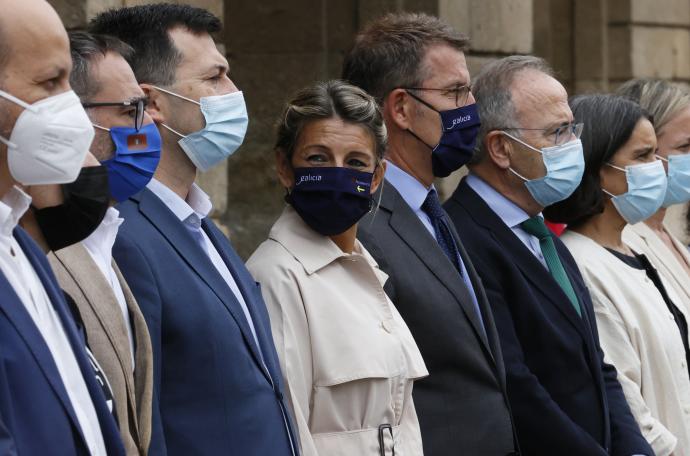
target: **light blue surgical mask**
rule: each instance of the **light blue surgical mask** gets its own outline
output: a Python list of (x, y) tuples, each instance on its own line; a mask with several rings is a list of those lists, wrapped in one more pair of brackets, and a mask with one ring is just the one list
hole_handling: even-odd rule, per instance
[(606, 165), (620, 171), (625, 172), (626, 176), (628, 191), (620, 195), (615, 195), (602, 188), (603, 192), (610, 196), (615, 207), (621, 216), (630, 224), (635, 224), (652, 216), (661, 206), (664, 200), (667, 186), (667, 180), (662, 161), (656, 160), (653, 162), (628, 166), (622, 168), (606, 162)]
[(237, 150), (244, 140), (248, 125), (248, 114), (242, 91), (216, 96), (202, 97), (199, 102), (167, 90), (153, 86), (158, 90), (192, 103), (199, 105), (206, 123), (203, 129), (185, 136), (165, 124), (161, 123), (162, 126), (180, 137), (179, 144), (199, 171), (205, 172), (229, 157)]
[(528, 148), (541, 154), (547, 172), (544, 177), (530, 180), (524, 177), (511, 168), (508, 170), (524, 181), (525, 185), (535, 201), (543, 207), (546, 207), (563, 200), (570, 196), (580, 184), (585, 168), (583, 149), (580, 139), (576, 139), (561, 145), (537, 149), (506, 132), (502, 133)]
[(660, 156), (656, 156), (661, 160), (667, 162), (668, 166), (668, 171), (667, 175), (668, 183), (664, 201), (663, 202), (663, 207), (668, 207), (672, 205), (685, 203), (690, 201), (690, 154), (678, 154), (676, 155), (669, 155), (667, 159)]

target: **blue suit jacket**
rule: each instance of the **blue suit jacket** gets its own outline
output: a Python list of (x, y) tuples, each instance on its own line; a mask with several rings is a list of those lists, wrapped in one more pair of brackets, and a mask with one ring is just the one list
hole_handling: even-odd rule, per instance
[(280, 370), (270, 331), (269, 318), (259, 288), (226, 238), (209, 219), (204, 219), (202, 226), (235, 278), (251, 314), (260, 346), (255, 343), (249, 325), (235, 296), (187, 229), (154, 193), (147, 189), (117, 206), (124, 219), (114, 249), (114, 256), (144, 315), (151, 335), (154, 360), (153, 428), (150, 455), (234, 454), (246, 456), (279, 456), (297, 453), (292, 425), (283, 396)]
[[(26, 309), (4, 275), (0, 272), (0, 448), (3, 452), (13, 448), (20, 455), (90, 455), (74, 411), (52, 356), (39, 331)], [(95, 378), (93, 369), (86, 355), (83, 342), (78, 333), (61, 291), (44, 254), (20, 227), (13, 232), (15, 237), (40, 279), (53, 306), (59, 315), (94, 404), (107, 450), (109, 455), (125, 455), (115, 420), (107, 407), (102, 391)]]
[(567, 297), (545, 267), (464, 180), (444, 206), (453, 221), (484, 284), (499, 332), (506, 370), (508, 394), (522, 451), (527, 455), (587, 456), (654, 454), (642, 436), (625, 399), (614, 367), (603, 361), (591, 299), (574, 260), (559, 238), (553, 237), (561, 260), (580, 302), (582, 319), (577, 313)]

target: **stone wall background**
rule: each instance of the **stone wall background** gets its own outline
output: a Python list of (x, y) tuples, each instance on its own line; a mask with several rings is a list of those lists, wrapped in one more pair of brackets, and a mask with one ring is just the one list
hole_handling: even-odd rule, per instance
[[(199, 182), (212, 196), (215, 206), (214, 217), (224, 225), (240, 254), (246, 258), (267, 235), (270, 227), (281, 211), (284, 191), (277, 185), (273, 155), (274, 123), (287, 97), (300, 88), (316, 80), (339, 77), (342, 60), (357, 30), (368, 21), (388, 11), (422, 11), (440, 16), (472, 38), (472, 48), (467, 57), (472, 75), (491, 59), (518, 53), (532, 53), (546, 58), (555, 68), (561, 80), (571, 94), (613, 90), (621, 83), (633, 77), (660, 77), (690, 85), (690, 0), (187, 0), (192, 4), (209, 9), (224, 20), (225, 31), (219, 44), (230, 60), (232, 78), (244, 92), (249, 107), (250, 125), (245, 144), (227, 163), (200, 177)], [(50, 0), (69, 29), (82, 28), (91, 16), (107, 8), (151, 2), (144, 0)], [(673, 231), (686, 239), (683, 208), (675, 207), (668, 214)], [(440, 194), (447, 197), (462, 176), (462, 170), (438, 183)]]

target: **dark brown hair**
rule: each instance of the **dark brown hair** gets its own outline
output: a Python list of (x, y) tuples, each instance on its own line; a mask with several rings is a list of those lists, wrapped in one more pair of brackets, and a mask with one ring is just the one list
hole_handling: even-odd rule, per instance
[(354, 45), (344, 59), (342, 78), (364, 89), (381, 103), (384, 97), (392, 90), (399, 87), (416, 87), (427, 77), (422, 64), (427, 48), (435, 44), (446, 44), (462, 52), (467, 49), (469, 42), (468, 38), (437, 17), (421, 13), (390, 13), (370, 23), (356, 36)]

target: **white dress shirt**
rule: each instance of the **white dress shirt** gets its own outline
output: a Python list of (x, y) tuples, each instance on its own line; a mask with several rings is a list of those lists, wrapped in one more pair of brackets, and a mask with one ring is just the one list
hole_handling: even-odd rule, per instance
[(197, 185), (193, 184), (185, 201), (178, 195), (155, 178), (148, 183), (147, 188), (155, 194), (173, 213), (183, 224), (188, 225), (191, 229), (199, 231), (203, 237), (206, 253), (221, 276), (230, 288), (240, 305), (249, 325), (260, 354), (263, 358), (251, 315), (241, 292), (234, 278), (210, 239), (201, 227), (202, 220), (212, 211), (212, 204), (207, 194)]
[(466, 179), (467, 184), (479, 195), (490, 208), (513, 232), (520, 240), (548, 270), (547, 265), (541, 250), (539, 240), (536, 236), (531, 235), (521, 228), (521, 223), (526, 221), (531, 218), (526, 212), (504, 196), (479, 177), (470, 173)]
[(112, 266), (112, 249), (115, 242), (119, 227), (125, 219), (119, 218), (119, 211), (111, 206), (107, 211), (103, 220), (94, 232), (82, 242), (83, 245), (111, 287), (118, 303), (122, 314), (130, 343), (130, 351), (133, 370), (135, 365), (134, 342), (133, 330), (132, 330), (129, 312), (124, 294), (116, 274)]
[(12, 232), (21, 217), (29, 207), (32, 198), (15, 186), (0, 200), (0, 269), (22, 302), (44, 340), (52, 356), (78, 421), (90, 453), (97, 456), (106, 455), (105, 445), (96, 411), (71, 345), (62, 325), (60, 318), (52, 304), (38, 276), (14, 237)]

